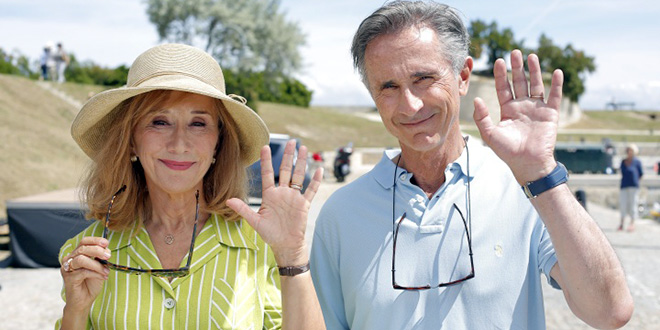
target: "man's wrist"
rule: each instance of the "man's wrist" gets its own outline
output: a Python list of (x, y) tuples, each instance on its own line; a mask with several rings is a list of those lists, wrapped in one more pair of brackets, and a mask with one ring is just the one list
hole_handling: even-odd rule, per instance
[(556, 167), (546, 176), (534, 181), (527, 182), (521, 186), (523, 191), (528, 198), (535, 198), (542, 193), (559, 185), (567, 182), (568, 178), (568, 172), (565, 166), (558, 161)]

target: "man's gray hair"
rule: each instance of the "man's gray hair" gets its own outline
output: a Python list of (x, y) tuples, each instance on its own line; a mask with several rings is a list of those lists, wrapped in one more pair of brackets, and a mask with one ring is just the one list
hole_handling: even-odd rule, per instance
[(470, 37), (456, 9), (448, 6), (431, 1), (395, 1), (386, 4), (362, 21), (353, 39), (351, 50), (354, 66), (358, 71), (364, 84), (368, 87), (365, 64), (365, 52), (368, 44), (377, 37), (383, 35), (397, 33), (412, 27), (425, 27), (433, 29), (436, 33), (441, 44), (441, 48), (439, 51), (444, 58), (450, 61), (454, 75), (458, 76), (464, 65), (470, 43)]

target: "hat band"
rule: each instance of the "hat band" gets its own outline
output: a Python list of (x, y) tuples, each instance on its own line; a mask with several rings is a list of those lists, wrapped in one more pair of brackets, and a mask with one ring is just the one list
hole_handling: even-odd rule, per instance
[(182, 75), (199, 81), (203, 83), (211, 86), (221, 92), (221, 93), (226, 95), (224, 88), (220, 88), (211, 82), (205, 80), (196, 75), (193, 75), (185, 72), (177, 71), (166, 71), (162, 72), (159, 72), (156, 74), (149, 75), (140, 79), (136, 81), (127, 87), (137, 87), (146, 81), (155, 78), (163, 76)]

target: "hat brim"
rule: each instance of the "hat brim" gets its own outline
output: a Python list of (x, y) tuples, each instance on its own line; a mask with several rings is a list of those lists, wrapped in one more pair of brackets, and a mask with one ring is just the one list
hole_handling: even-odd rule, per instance
[(263, 146), (269, 143), (269, 132), (264, 122), (251, 108), (219, 91), (214, 87), (192, 77), (180, 74), (164, 74), (147, 80), (134, 87), (123, 87), (101, 92), (89, 99), (82, 108), (72, 123), (71, 132), (73, 138), (87, 155), (93, 159), (105, 139), (107, 128), (116, 118), (116, 109), (119, 104), (132, 97), (155, 90), (167, 90), (187, 92), (207, 96), (221, 100), (235, 123), (240, 143), (242, 161), (246, 167), (260, 159), (260, 151)]

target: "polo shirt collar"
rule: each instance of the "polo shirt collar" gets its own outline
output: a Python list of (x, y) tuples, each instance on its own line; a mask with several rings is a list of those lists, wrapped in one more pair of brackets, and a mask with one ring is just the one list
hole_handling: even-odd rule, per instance
[[(372, 171), (374, 179), (385, 189), (389, 189), (393, 187), (394, 183), (394, 172), (396, 168), (396, 176), (409, 173), (408, 171), (402, 168), (397, 168), (393, 159), (401, 153), (400, 149), (391, 149), (389, 150), (385, 150), (381, 159), (375, 166)], [(475, 138), (470, 137), (468, 140), (468, 148), (470, 151), (470, 175), (469, 179), (473, 180), (476, 166), (474, 166), (480, 162), (479, 156), (481, 152), (476, 151), (477, 148), (481, 148), (481, 142)], [(455, 167), (459, 168), (462, 174), (467, 177), (468, 176), (467, 165), (467, 151), (464, 147), (462, 152), (458, 159), (448, 165), (448, 168)], [(415, 174), (411, 174), (409, 178), (410, 178)]]

